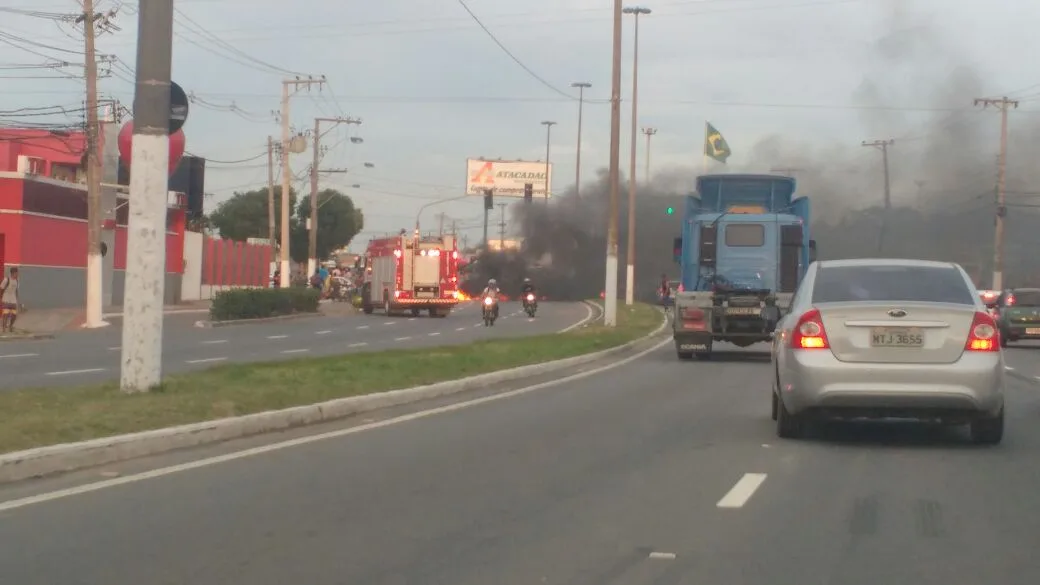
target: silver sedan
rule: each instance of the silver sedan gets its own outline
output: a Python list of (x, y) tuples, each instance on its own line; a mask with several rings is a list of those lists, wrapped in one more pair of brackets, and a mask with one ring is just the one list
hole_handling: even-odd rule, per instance
[(867, 260), (820, 261), (811, 264), (793, 299), (791, 310), (779, 323), (772, 344), (773, 383), (772, 410), (779, 437), (794, 438), (802, 435), (808, 422), (823, 419), (870, 419), (909, 418), (951, 424), (968, 424), (973, 442), (994, 445), (1002, 440), (1004, 425), (1005, 366), (996, 322), (983, 305), (967, 273), (957, 264), (925, 261)]

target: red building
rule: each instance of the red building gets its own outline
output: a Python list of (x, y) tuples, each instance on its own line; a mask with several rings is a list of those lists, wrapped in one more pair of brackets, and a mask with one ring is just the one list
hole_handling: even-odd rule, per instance
[[(85, 298), (87, 231), (87, 203), (84, 171), (82, 165), (85, 141), (82, 132), (59, 133), (37, 130), (0, 130), (0, 267), (20, 266), (22, 282), (20, 291), (27, 306), (41, 308), (80, 306)], [(127, 224), (129, 205), (126, 193), (117, 193), (117, 189), (105, 187), (102, 197), (103, 236), (103, 287), (106, 306), (121, 305), (127, 254)], [(166, 303), (180, 301), (184, 257), (185, 212), (183, 197), (171, 193), (167, 216)], [(100, 149), (103, 163), (103, 183), (116, 183), (118, 156), (116, 146), (117, 126), (107, 123), (103, 129)]]

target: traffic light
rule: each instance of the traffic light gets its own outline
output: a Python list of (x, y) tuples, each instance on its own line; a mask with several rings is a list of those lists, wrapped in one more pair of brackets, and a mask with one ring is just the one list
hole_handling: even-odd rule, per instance
[(484, 208), (487, 210), (494, 210), (493, 195), (493, 191), (490, 189), (486, 189), (484, 192)]
[(672, 207), (667, 207), (666, 212), (669, 215), (673, 215), (674, 213), (674, 208)]
[(524, 199), (525, 203), (532, 203), (533, 199), (533, 183), (526, 183), (524, 186)]

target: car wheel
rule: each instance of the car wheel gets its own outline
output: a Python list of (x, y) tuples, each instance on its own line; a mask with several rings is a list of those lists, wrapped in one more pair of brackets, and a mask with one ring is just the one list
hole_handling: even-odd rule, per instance
[(970, 433), (972, 441), (976, 444), (993, 445), (999, 444), (1002, 440), (1004, 432), (1004, 408), (1002, 407), (998, 415), (994, 417), (979, 418), (970, 422)]
[(776, 419), (777, 425), (777, 436), (781, 438), (801, 438), (804, 434), (804, 415), (793, 415), (789, 413), (781, 400), (777, 397), (777, 415)]
[(771, 392), (771, 400), (772, 404), (771, 411), (771, 417), (773, 421), (777, 421), (778, 418), (779, 400), (775, 390)]

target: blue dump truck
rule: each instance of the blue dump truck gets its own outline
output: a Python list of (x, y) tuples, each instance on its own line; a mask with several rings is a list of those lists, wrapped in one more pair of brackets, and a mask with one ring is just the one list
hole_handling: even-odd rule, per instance
[(793, 294), (810, 263), (815, 260), (816, 246), (809, 233), (810, 201), (805, 197), (794, 197), (796, 182), (791, 177), (768, 175), (704, 175), (697, 178), (697, 192), (686, 199), (682, 236), (674, 241), (675, 257), (681, 268), (681, 287), (675, 298), (673, 336), (679, 359), (710, 359), (714, 341), (727, 342), (742, 347), (770, 340), (777, 323), (790, 306)]

